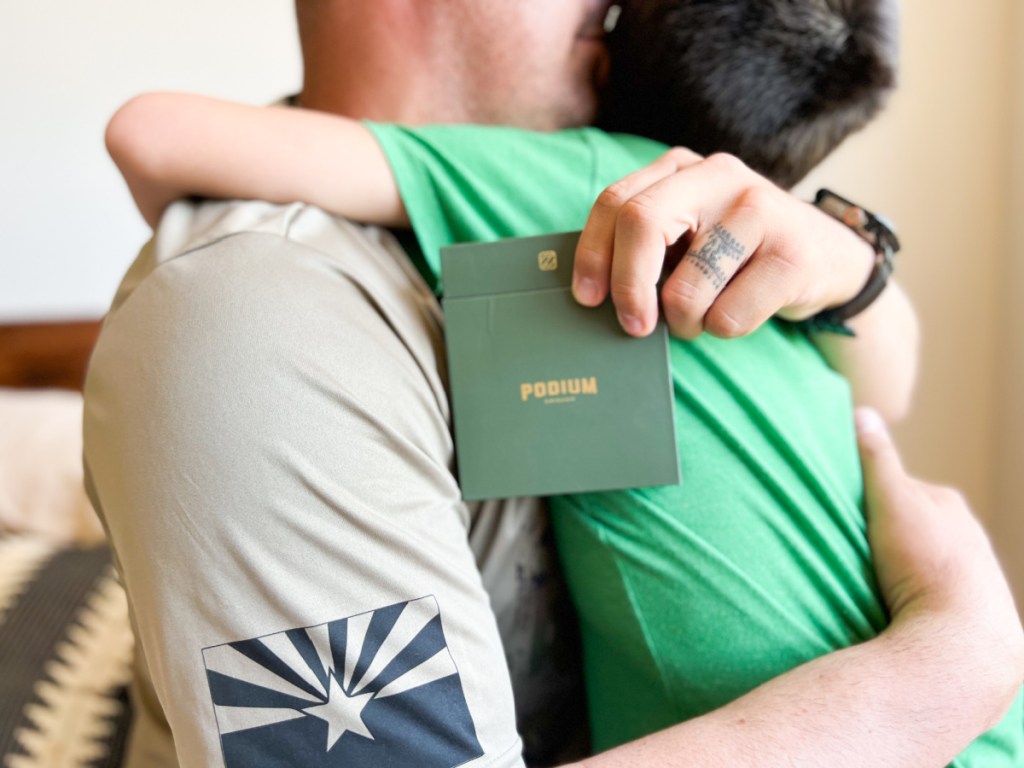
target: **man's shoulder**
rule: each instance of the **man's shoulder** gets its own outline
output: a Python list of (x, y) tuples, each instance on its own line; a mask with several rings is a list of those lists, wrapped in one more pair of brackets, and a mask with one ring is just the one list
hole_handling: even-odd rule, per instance
[(301, 248), (339, 253), (352, 249), (361, 255), (366, 251), (384, 251), (394, 255), (404, 255), (394, 238), (386, 231), (333, 216), (315, 207), (300, 202), (282, 205), (259, 201), (188, 201), (177, 201), (167, 209), (153, 238), (154, 266), (216, 245), (232, 238), (247, 235), (260, 235), (279, 238)]
[(244, 248), (247, 241), (275, 239), (292, 254), (306, 252), (329, 256), (343, 272), (359, 282), (385, 290), (390, 286), (414, 284), (416, 288), (429, 292), (397, 241), (388, 230), (363, 225), (330, 215), (315, 207), (302, 203), (281, 205), (258, 201), (181, 200), (171, 205), (165, 213), (153, 237), (143, 248), (122, 282), (111, 309), (117, 309), (140, 284), (167, 264), (186, 257), (212, 256), (224, 250)]
[(288, 238), (291, 224), (307, 206), (299, 203), (279, 205), (258, 201), (179, 200), (167, 208), (154, 235), (153, 244), (160, 263), (210, 245), (229, 237), (247, 233), (259, 233)]

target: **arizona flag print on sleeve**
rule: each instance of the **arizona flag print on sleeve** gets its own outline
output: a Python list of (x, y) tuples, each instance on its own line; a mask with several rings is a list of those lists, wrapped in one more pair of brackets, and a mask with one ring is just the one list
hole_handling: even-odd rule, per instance
[(258, 768), (301, 765), (358, 768), (413, 764), (425, 768), (453, 768), (483, 755), (463, 691), (461, 678), (446, 643), (438, 603), (431, 595), (318, 625), (288, 630), (252, 639), (205, 648), (203, 655), (226, 767)]

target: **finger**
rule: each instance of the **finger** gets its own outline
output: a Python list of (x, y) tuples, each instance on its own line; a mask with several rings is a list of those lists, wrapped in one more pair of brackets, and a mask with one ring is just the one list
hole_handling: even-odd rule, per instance
[(782, 220), (785, 214), (781, 211), (777, 190), (755, 186), (743, 194), (734, 206), (737, 216), (753, 234), (757, 244), (754, 252), (722, 292), (705, 318), (705, 330), (719, 337), (735, 337), (751, 333), (783, 308), (788, 307), (803, 288), (807, 279), (807, 270), (802, 267), (800, 259), (801, 249), (791, 242), (772, 236), (772, 223)]
[(657, 316), (657, 298), (656, 285), (668, 247), (677, 241), (684, 233), (698, 231), (702, 220), (714, 221), (751, 179), (751, 172), (738, 160), (729, 156), (717, 155), (688, 166), (657, 182), (635, 195), (621, 206), (615, 222), (611, 271), (611, 295), (623, 326), (634, 335), (646, 335), (652, 329)]
[(855, 411), (855, 422), (864, 480), (865, 493), (869, 500), (891, 498), (915, 482), (907, 476), (884, 419), (875, 409), (861, 407)]
[(572, 285), (574, 297), (582, 304), (595, 307), (608, 296), (615, 239), (616, 221), (623, 206), (639, 193), (675, 173), (701, 161), (701, 156), (682, 148), (675, 148), (666, 153), (653, 163), (625, 177), (603, 191), (592, 208), (577, 247)]
[(631, 335), (640, 337), (649, 334), (658, 321), (657, 286), (669, 244), (678, 238), (685, 225), (674, 228), (670, 226), (666, 229), (657, 209), (651, 206), (651, 199), (645, 196), (633, 199), (620, 215), (614, 238), (614, 255), (611, 266), (610, 291), (621, 326)]
[[(734, 207), (719, 220), (703, 223), (683, 259), (668, 277), (662, 289), (662, 302), (666, 320), (673, 335), (682, 338), (696, 338), (704, 329), (721, 336), (741, 335), (739, 319), (734, 319), (725, 308), (720, 307), (723, 298), (732, 291), (732, 286), (744, 273), (744, 267), (761, 246), (766, 230), (763, 217), (752, 208)], [(762, 288), (755, 283), (740, 293), (739, 300), (743, 299), (743, 293), (752, 291), (758, 293)]]
[(922, 492), (930, 498), (936, 505), (948, 510), (960, 510), (969, 512), (970, 508), (963, 493), (958, 489), (952, 487), (936, 485), (930, 483), (922, 482), (921, 487)]
[(705, 319), (705, 329), (714, 335), (725, 338), (734, 338), (752, 333), (772, 317), (779, 313), (780, 309), (791, 304), (798, 290), (799, 268), (798, 264), (774, 253), (757, 252), (721, 294)]

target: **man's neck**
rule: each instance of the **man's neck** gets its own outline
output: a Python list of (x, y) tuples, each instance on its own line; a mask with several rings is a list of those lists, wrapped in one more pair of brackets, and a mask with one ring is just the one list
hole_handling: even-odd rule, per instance
[(436, 38), (429, 33), (431, 17), (418, 0), (330, 0), (297, 5), (305, 74), (303, 88), (298, 100), (302, 107), (364, 119), (412, 124), (467, 121), (457, 98), (446, 98), (447, 77), (442, 62), (435, 61)]

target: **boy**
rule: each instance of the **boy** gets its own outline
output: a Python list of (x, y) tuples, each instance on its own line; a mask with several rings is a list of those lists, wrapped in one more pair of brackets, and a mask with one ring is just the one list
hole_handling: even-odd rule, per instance
[(740, 157), (747, 165), (786, 189), (795, 185), (848, 135), (864, 125), (880, 110), (896, 82), (898, 31), (896, 2), (863, 0), (728, 2), (717, 0), (629, 2), (607, 42), (614, 65), (602, 96), (597, 124), (606, 130), (628, 132), (693, 150), (704, 155), (724, 151)]
[[(772, 322), (742, 340), (671, 341), (684, 486), (564, 497), (551, 501), (560, 550), (582, 621), (595, 747), (608, 747), (716, 707), (805, 660), (875, 635), (886, 622), (875, 590), (861, 515), (861, 490), (847, 384), (823, 367), (819, 353), (801, 331)], [(147, 220), (154, 224), (167, 203), (186, 193), (306, 201), (353, 219), (392, 226), (412, 225), (423, 251), (417, 264), (437, 288), (439, 248), (448, 243), (580, 228), (597, 193), (610, 182), (655, 160), (666, 148), (656, 142), (587, 129), (549, 134), (466, 126), (402, 129), (289, 110), (261, 110), (191, 97), (155, 97), (134, 102), (114, 119), (107, 137), (112, 152)], [(614, 42), (606, 124), (630, 128), (627, 81), (653, 84), (670, 62), (696, 56), (694, 80), (681, 93), (713, 93), (727, 70), (730, 89), (716, 109), (686, 106), (667, 90), (646, 120), (668, 115), (660, 128), (648, 122), (636, 127), (680, 144), (735, 153), (788, 185), (874, 114), (893, 81), (891, 33), (880, 2), (666, 2), (628, 5)], [(980, 739), (956, 765), (1014, 765), (1021, 738), (1019, 726)], [(701, 53), (701, 34), (713, 32), (736, 43)], [(626, 70), (622, 45), (633, 55), (648, 45), (655, 55)], [(727, 51), (742, 67), (710, 65)], [(744, 355), (720, 355), (722, 344), (745, 346)], [(779, 90), (762, 88), (762, 78), (781, 77)], [(789, 69), (791, 60), (812, 62), (804, 69)]]

